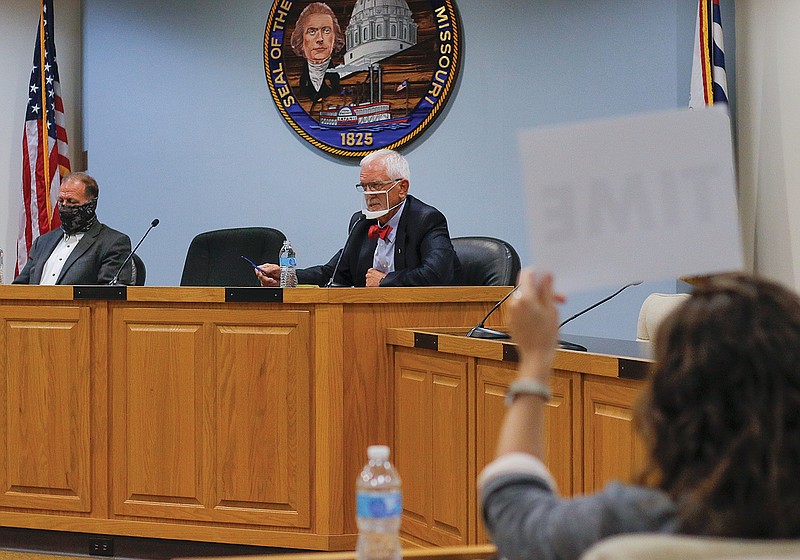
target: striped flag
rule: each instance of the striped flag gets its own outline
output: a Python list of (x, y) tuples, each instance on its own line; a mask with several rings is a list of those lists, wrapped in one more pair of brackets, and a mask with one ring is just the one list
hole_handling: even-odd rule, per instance
[(25, 265), (32, 242), (36, 237), (60, 226), (60, 218), (55, 205), (62, 176), (70, 172), (67, 138), (56, 57), (54, 34), (53, 0), (40, 0), (41, 9), (28, 94), (28, 100), (22, 145), (23, 155), (22, 185), (23, 205), (20, 215), (16, 270), (17, 275)]
[(698, 7), (695, 34), (695, 40), (691, 82), (691, 87), (689, 107), (693, 108), (716, 103), (728, 103), (727, 82), (724, 55), (723, 30), (721, 22), (719, 0), (698, 0)]
[(399, 92), (407, 88), (408, 84), (407, 80), (404, 80), (403, 82), (399, 84), (396, 88), (396, 92)]

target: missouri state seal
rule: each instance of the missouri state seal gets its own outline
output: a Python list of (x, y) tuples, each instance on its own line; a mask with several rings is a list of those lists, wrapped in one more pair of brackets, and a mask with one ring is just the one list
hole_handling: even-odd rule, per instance
[(397, 148), (419, 136), (443, 110), (453, 89), (460, 67), (461, 25), (455, 3), (449, 0), (329, 0), (325, 2), (274, 0), (266, 23), (263, 54), (266, 78), (273, 101), (287, 123), (305, 140), (328, 153), (346, 157), (358, 157), (380, 148)]

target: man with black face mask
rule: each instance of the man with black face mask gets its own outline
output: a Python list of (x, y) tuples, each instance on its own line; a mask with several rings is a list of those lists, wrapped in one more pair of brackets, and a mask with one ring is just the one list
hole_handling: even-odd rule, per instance
[[(58, 209), (62, 225), (34, 240), (25, 266), (13, 283), (17, 284), (66, 285), (94, 285), (109, 284), (131, 251), (130, 237), (99, 222), (95, 214), (99, 189), (96, 181), (87, 174), (75, 172), (64, 177), (59, 188)], [(119, 277), (119, 283), (130, 284), (132, 272), (129, 260)]]

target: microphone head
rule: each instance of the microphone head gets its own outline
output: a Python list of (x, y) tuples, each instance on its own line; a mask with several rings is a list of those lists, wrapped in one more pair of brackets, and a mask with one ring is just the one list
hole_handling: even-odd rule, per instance
[(641, 280), (636, 281), (632, 282), (628, 285), (633, 286), (637, 286), (642, 284), (644, 282)]
[(158, 218), (155, 218), (151, 223), (151, 227), (156, 227), (160, 222)]

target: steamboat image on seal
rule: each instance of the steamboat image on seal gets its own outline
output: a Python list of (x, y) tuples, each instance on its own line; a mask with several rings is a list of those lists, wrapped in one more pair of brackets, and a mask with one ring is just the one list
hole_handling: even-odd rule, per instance
[(357, 156), (382, 147), (395, 148), (413, 139), (434, 120), (446, 103), (457, 76), (460, 22), (454, 4), (448, 1), (392, 0), (331, 0), (324, 2), (276, 0), (270, 13), (265, 32), (264, 54), (266, 77), (273, 100), (283, 117), (301, 137), (327, 152), (345, 156)]

